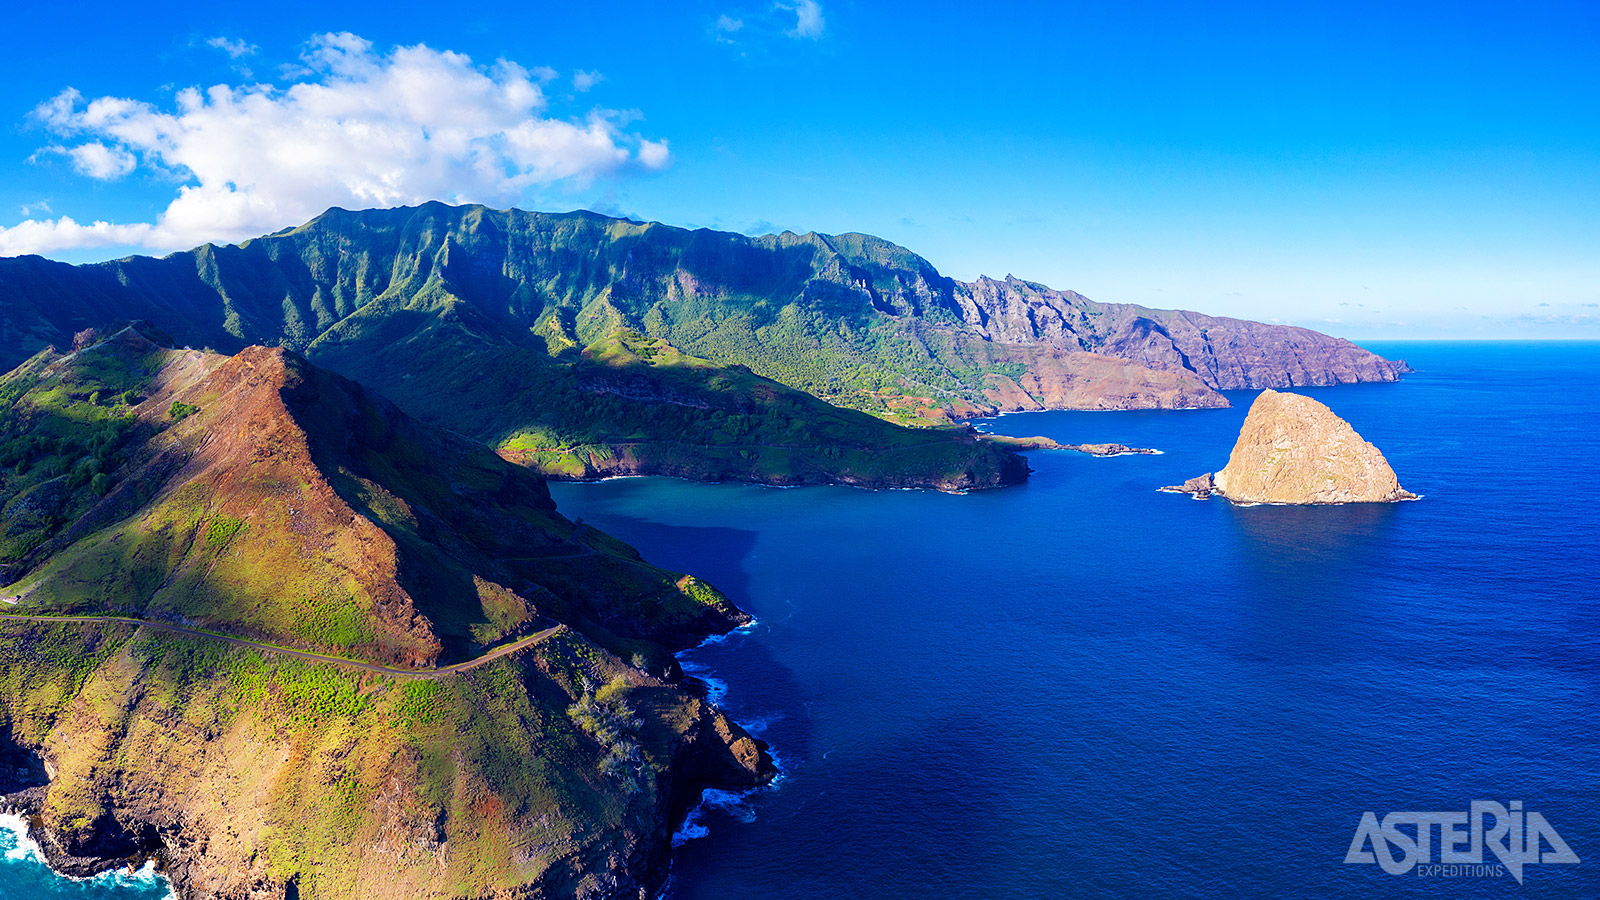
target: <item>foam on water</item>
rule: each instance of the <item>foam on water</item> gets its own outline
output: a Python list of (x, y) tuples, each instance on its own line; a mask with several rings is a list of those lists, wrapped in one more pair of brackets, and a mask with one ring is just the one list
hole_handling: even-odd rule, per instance
[(145, 900), (178, 900), (168, 880), (157, 871), (153, 860), (134, 870), (123, 868), (113, 869), (88, 878), (79, 878), (63, 875), (50, 870), (40, 846), (30, 835), (28, 821), (14, 814), (0, 814), (0, 847), (3, 851), (3, 860), (0, 864), (0, 900), (50, 900), (54, 898), (75, 898), (79, 900)]
[[(706, 819), (714, 813), (745, 823), (755, 822), (756, 813), (750, 799), (758, 793), (774, 789), (783, 778), (781, 761), (776, 753), (768, 751), (780, 773), (765, 786), (739, 791), (708, 788), (703, 790), (699, 801), (687, 813), (683, 822), (671, 838), (673, 846), (678, 847), (689, 841), (705, 837), (711, 833)], [(761, 621), (754, 618), (749, 622), (725, 634), (709, 636), (695, 647), (676, 654), (684, 673), (702, 681), (707, 687), (707, 699), (714, 705), (722, 707), (729, 691), (728, 681), (710, 674), (713, 666), (692, 658), (697, 651), (724, 646), (734, 636), (746, 637), (756, 630)], [(769, 717), (755, 716), (748, 720), (736, 719), (751, 735), (758, 735), (766, 731), (772, 722)], [(670, 879), (661, 896), (666, 897), (672, 892)]]
[(43, 863), (44, 859), (41, 848), (29, 835), (28, 824), (22, 817), (12, 814), (0, 814), (0, 831), (9, 832), (10, 839), (0, 844), (5, 847), (4, 857), (9, 860), (26, 860), (30, 859)]

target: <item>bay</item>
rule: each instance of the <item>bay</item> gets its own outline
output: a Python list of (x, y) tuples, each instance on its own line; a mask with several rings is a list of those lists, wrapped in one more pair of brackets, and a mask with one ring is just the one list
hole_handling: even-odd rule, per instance
[[(1375, 352), (1407, 358), (1419, 371), (1396, 384), (1307, 389), (1383, 450), (1418, 502), (1382, 506), (1241, 508), (1154, 490), (1223, 465), (1253, 393), (1234, 391), (1228, 411), (1017, 414), (984, 424), (1002, 433), (1158, 447), (1164, 454), (1097, 459), (1060, 451), (1030, 454), (1035, 474), (1024, 486), (966, 495), (831, 488), (774, 489), (644, 478), (551, 486), (561, 509), (634, 543), (654, 562), (708, 578), (759, 619), (754, 627), (684, 655), (685, 666), (716, 685), (728, 710), (772, 745), (785, 773), (774, 786), (745, 796), (717, 794), (685, 830), (668, 891), (675, 900), (747, 898), (1356, 897), (1600, 897), (1600, 520), (1596, 483), (1600, 468), (1600, 343), (1371, 343)], [(1544, 815), (1584, 861), (1486, 877), (1395, 876), (1343, 861), (1363, 811), (1462, 810), (1473, 800), (1519, 801)], [(158, 899), (168, 888), (148, 873), (77, 882), (50, 874), (14, 829), (0, 828), (0, 898)]]
[(685, 656), (703, 675), (726, 684), (725, 707), (771, 743), (786, 772), (778, 786), (697, 814), (704, 836), (679, 848), (671, 886), (674, 898), (1148, 897), (1490, 897), (1520, 890), (1513, 877), (1402, 877), (1343, 862), (1363, 811), (1466, 810), (1473, 800), (1520, 801), (1543, 814), (1585, 862), (1525, 868), (1526, 888), (1543, 897), (1600, 897), (1595, 838), (1600, 821), (1600, 517), (1595, 507), (1600, 451), (1600, 344), (1423, 343), (1372, 346), (1419, 369), (1399, 383), (1308, 389), (1383, 451), (1419, 502), (1339, 507), (1241, 507), (1155, 491), (1223, 465), (1254, 393), (1233, 392), (1234, 408), (1216, 411), (1023, 414), (985, 423), (1001, 433), (1156, 447), (1164, 454), (1103, 459), (1062, 452), (1031, 453), (1035, 475), (1022, 487), (966, 495), (839, 488), (772, 489), (643, 478), (554, 487), (561, 508), (635, 544), (654, 562), (707, 577), (760, 619), (754, 629)]

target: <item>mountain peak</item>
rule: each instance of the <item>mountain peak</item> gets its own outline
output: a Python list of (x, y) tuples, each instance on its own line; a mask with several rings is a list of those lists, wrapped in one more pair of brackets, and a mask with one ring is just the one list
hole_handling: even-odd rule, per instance
[[(110, 388), (134, 385), (119, 401), (118, 438), (97, 472), (106, 477), (100, 499), (57, 498), (52, 516), (73, 519), (13, 558), (12, 594), (31, 608), (56, 612), (115, 610), (145, 618), (190, 622), (280, 644), (411, 666), (433, 666), (578, 612), (623, 634), (677, 642), (685, 635), (742, 619), (720, 598), (696, 613), (681, 600), (676, 578), (591, 539), (558, 514), (539, 475), (504, 461), (478, 445), (416, 423), (387, 401), (283, 348), (251, 346), (230, 357), (180, 350), (159, 351), (131, 327), (46, 369), (17, 402), (16, 425), (36, 432), (63, 429), (84, 412), (52, 408), (48, 393), (64, 380), (93, 398), (74, 405), (104, 407)], [(626, 607), (603, 612), (574, 597), (574, 578), (603, 594), (635, 595)], [(8, 489), (27, 489), (26, 483), (7, 480)]]

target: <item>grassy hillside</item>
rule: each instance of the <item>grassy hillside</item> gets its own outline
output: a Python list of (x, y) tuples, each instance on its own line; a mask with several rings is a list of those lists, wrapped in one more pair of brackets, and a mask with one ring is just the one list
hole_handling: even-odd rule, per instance
[(197, 638), (156, 634), (127, 627), (0, 623), (0, 710), (10, 744), (38, 749), (54, 775), (39, 807), (43, 843), (57, 868), (83, 872), (161, 847), (170, 874), (187, 895), (237, 899), (267, 891), (305, 898), (417, 898), (631, 896), (659, 882), (673, 811), (680, 811), (700, 783), (753, 784), (763, 768), (761, 749), (697, 696), (632, 667), (571, 631), (522, 653), (447, 679), (405, 681), (286, 659)]
[[(50, 364), (40, 358), (3, 382), (23, 391), (0, 417), (0, 432), (31, 456), (0, 478), (0, 498), (6, 501), (7, 562), (17, 583), (1, 590), (34, 606), (70, 614), (91, 610), (219, 625), (273, 642), (413, 664), (445, 662), (533, 628), (541, 619), (620, 619), (631, 636), (652, 637), (700, 631), (694, 597), (677, 586), (678, 576), (645, 566), (631, 550), (559, 516), (539, 476), (507, 464), (475, 443), (421, 426), (360, 386), (317, 369), (283, 351), (250, 348), (233, 357), (163, 349), (132, 328)], [(738, 618), (725, 601), (704, 614), (714, 625)], [(605, 612), (583, 603), (589, 593), (616, 598)]]

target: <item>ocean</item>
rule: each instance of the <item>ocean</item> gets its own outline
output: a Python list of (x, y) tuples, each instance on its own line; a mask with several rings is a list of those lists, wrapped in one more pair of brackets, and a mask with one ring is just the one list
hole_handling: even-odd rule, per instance
[[(1094, 458), (1068, 452), (1033, 452), (1027, 485), (966, 495), (821, 487), (788, 490), (643, 478), (551, 486), (561, 509), (637, 545), (652, 562), (706, 577), (758, 618), (755, 626), (682, 655), (687, 669), (712, 683), (729, 713), (771, 744), (784, 773), (775, 785), (746, 795), (714, 794), (683, 829), (668, 891), (673, 900), (1141, 897), (1600, 897), (1600, 399), (1600, 343), (1369, 343), (1419, 370), (1398, 383), (1308, 390), (1380, 448), (1418, 501), (1382, 506), (1245, 508), (1155, 490), (1224, 465), (1253, 393), (1233, 392), (1227, 411), (1014, 414), (983, 423), (996, 432), (1160, 448), (1162, 455)], [(1417, 866), (1399, 875), (1346, 859), (1365, 813), (1469, 812), (1477, 800), (1538, 813), (1581, 862), (1527, 862), (1515, 874), (1486, 849), (1483, 865)], [(97, 885), (76, 896), (131, 898), (146, 886)], [(0, 897), (58, 896), (16, 892), (9, 852)], [(1401, 827), (1380, 843), (1403, 859)]]

